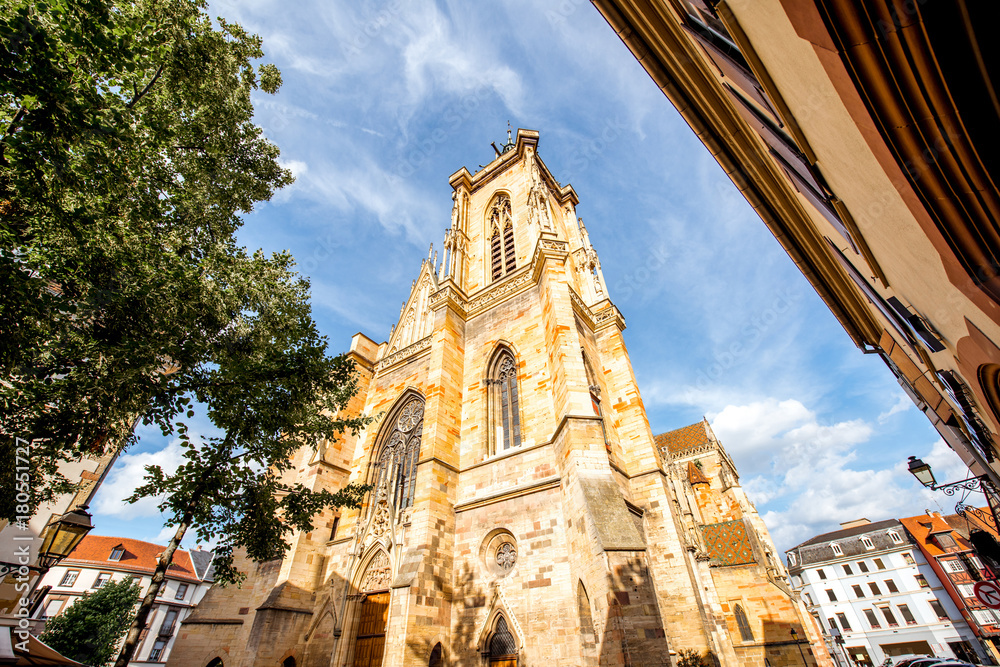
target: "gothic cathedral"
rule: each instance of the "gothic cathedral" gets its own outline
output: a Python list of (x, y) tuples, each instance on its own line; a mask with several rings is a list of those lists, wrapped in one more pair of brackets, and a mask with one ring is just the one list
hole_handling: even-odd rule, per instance
[(454, 204), (442, 259), (425, 259), (387, 343), (356, 334), (349, 349), (362, 377), (352, 410), (376, 417), (364, 433), (300, 452), (291, 476), (308, 487), (336, 489), (351, 481), (375, 485), (361, 510), (319, 516), (315, 531), (296, 535), (286, 559), (241, 567), (250, 574), (243, 587), (213, 588), (180, 628), (169, 662), (179, 667), (580, 666), (672, 666), (695, 653), (712, 666), (830, 665), (813, 621), (791, 594), (766, 529), (738, 484), (737, 472), (705, 421), (653, 438), (622, 336), (625, 322), (609, 296), (597, 255), (575, 210), (579, 198), (571, 186), (558, 184), (537, 154), (538, 132), (519, 130), (488, 165), (473, 175), (463, 167), (451, 177)]

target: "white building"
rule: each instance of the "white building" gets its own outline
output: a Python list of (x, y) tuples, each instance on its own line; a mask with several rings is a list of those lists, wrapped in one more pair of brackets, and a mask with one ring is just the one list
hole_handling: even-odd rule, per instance
[(913, 654), (958, 657), (967, 652), (985, 660), (974, 635), (916, 545), (910, 543), (908, 533), (897, 520), (887, 520), (874, 523), (861, 519), (841, 524), (843, 529), (817, 536), (786, 552), (793, 587), (825, 630), (824, 638), (839, 664), (854, 667), (873, 667), (882, 663), (886, 658)]
[[(37, 613), (38, 618), (50, 618), (58, 615), (85, 593), (95, 591), (110, 581), (131, 578), (138, 582), (145, 594), (164, 546), (127, 538), (96, 536), (86, 537), (70, 556), (49, 571), (40, 583), (40, 589), (45, 598)], [(190, 551), (177, 550), (157, 599), (130, 666), (166, 662), (181, 623), (205, 594), (213, 580), (212, 553), (208, 551)]]

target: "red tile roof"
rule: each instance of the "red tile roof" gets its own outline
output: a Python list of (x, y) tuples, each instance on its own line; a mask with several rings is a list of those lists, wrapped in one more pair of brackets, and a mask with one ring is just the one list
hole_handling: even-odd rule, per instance
[[(153, 574), (157, 565), (157, 556), (165, 550), (164, 546), (128, 538), (88, 535), (61, 564), (66, 565), (76, 564), (100, 567), (106, 569)], [(178, 549), (174, 554), (173, 561), (167, 571), (168, 578), (195, 582), (200, 581), (195, 573), (190, 556), (187, 551)], [(119, 561), (108, 560), (115, 546), (120, 546), (125, 550)]]
[(949, 553), (942, 548), (932, 539), (935, 534), (949, 534), (955, 539), (960, 548), (969, 549), (964, 540), (940, 514), (929, 515), (925, 514), (906, 518), (898, 519), (916, 541), (922, 545), (929, 554), (936, 557), (945, 555)]
[(703, 421), (685, 427), (657, 435), (654, 439), (657, 447), (661, 448), (666, 447), (669, 453), (676, 453), (708, 444), (711, 442), (705, 422)]

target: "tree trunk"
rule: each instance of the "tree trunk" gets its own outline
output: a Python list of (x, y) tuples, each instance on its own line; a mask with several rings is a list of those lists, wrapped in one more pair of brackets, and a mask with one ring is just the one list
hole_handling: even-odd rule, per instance
[(194, 511), (200, 499), (203, 490), (199, 488), (193, 493), (182, 518), (173, 537), (160, 557), (149, 588), (143, 600), (133, 621), (114, 667), (126, 667), (131, 660), (137, 648), (139, 638), (165, 579), (165, 574), (172, 561), (173, 555), (181, 542), (192, 521)]

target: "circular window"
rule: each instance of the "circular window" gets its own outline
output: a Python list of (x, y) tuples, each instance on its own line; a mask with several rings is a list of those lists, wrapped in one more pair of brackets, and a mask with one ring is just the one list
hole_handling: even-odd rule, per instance
[(518, 561), (518, 547), (517, 542), (511, 532), (505, 529), (497, 529), (490, 532), (484, 539), (480, 554), (485, 567), (494, 577), (504, 577), (514, 570)]

